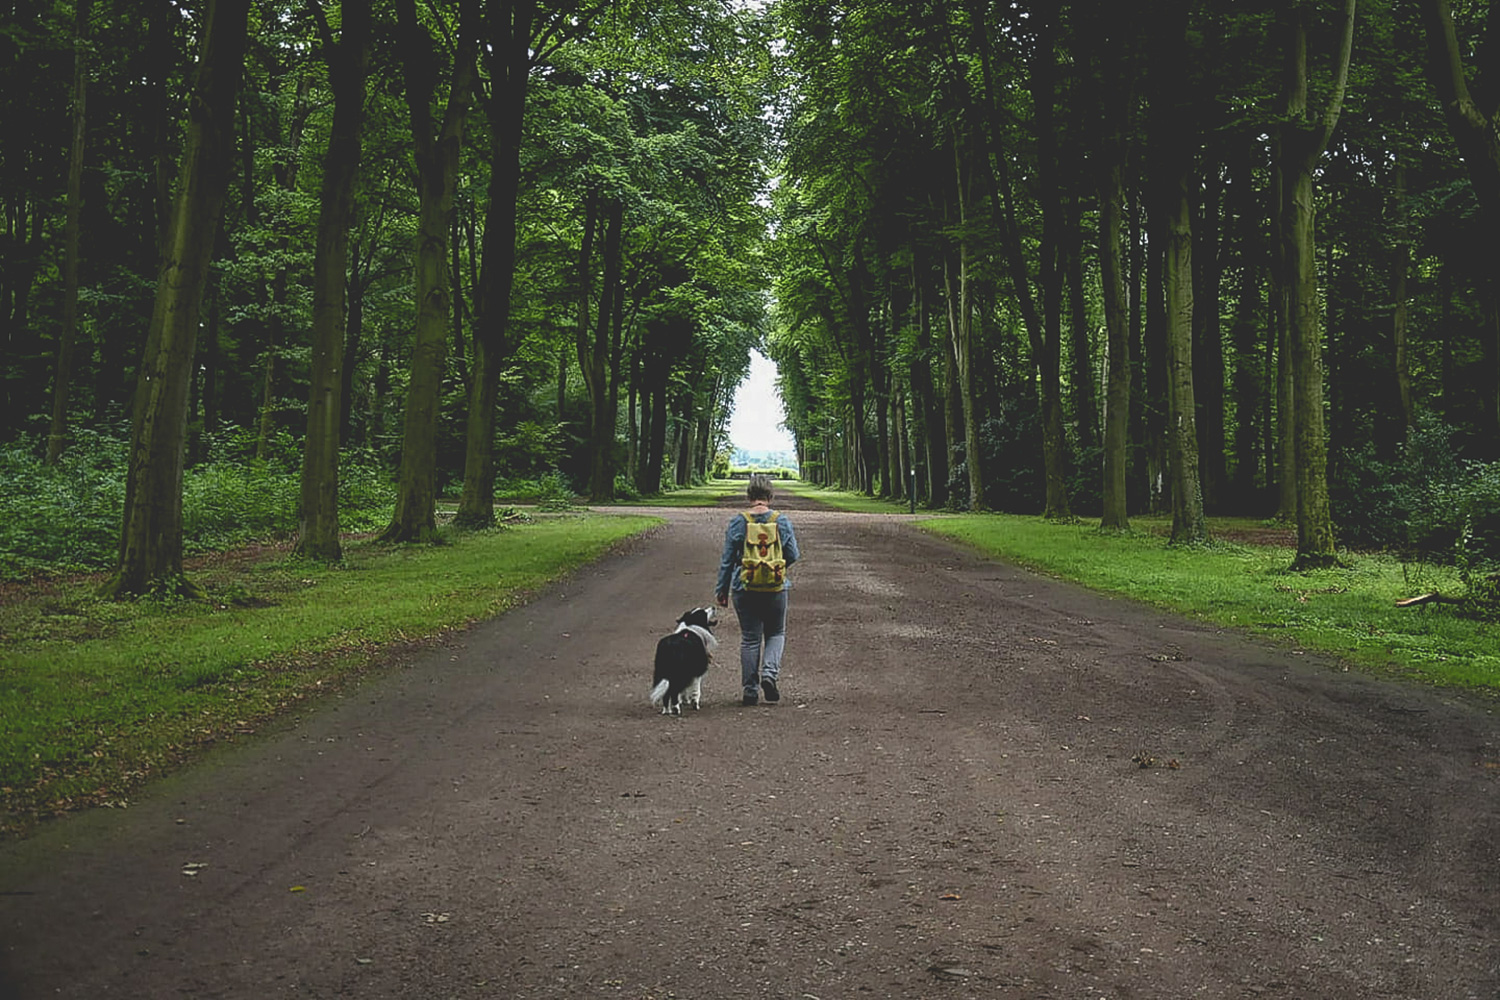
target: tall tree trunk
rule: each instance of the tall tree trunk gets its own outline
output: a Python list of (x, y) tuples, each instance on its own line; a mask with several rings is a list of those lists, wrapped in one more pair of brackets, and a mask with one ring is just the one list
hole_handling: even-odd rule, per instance
[(1037, 36), (1030, 75), (1038, 163), (1037, 167), (1043, 223), (1039, 282), (1042, 294), (1042, 323), (1029, 331), (1039, 384), (1045, 481), (1045, 517), (1053, 520), (1071, 518), (1066, 476), (1066, 445), (1061, 389), (1061, 336), (1064, 277), (1062, 263), (1065, 222), (1060, 187), (1060, 162), (1055, 121), (1056, 79), (1056, 15), (1043, 12), (1037, 19)]
[[(266, 332), (264, 380), (256, 447), (256, 459), (264, 461), (271, 457), (277, 406), (276, 390), (280, 369), (279, 363), (287, 345), (286, 307), (288, 292), (288, 271), (285, 263), (278, 263), (270, 283), (264, 328)], [(301, 163), (300, 153), (310, 106), (312, 75), (304, 70), (299, 75), (290, 125), (280, 137), (285, 147), (284, 155), (278, 157), (271, 173), (276, 186), (284, 193), (296, 192)], [(284, 260), (290, 245), (289, 238), (283, 235), (274, 240), (277, 260)]]
[(1161, 226), (1166, 238), (1163, 257), (1163, 297), (1166, 311), (1168, 438), (1172, 513), (1171, 544), (1199, 544), (1207, 540), (1199, 462), (1193, 358), (1194, 318), (1194, 283), (1191, 187), (1198, 139), (1193, 110), (1187, 96), (1187, 49), (1188, 4), (1174, 1), (1161, 29), (1164, 46), (1156, 55), (1156, 88), (1152, 98), (1152, 140), (1158, 156), (1153, 166)]
[[(1484, 218), (1489, 266), (1480, 278), (1487, 301), (1483, 304), (1482, 353), (1485, 363), (1484, 382), (1486, 436), (1492, 450), (1500, 439), (1500, 304), (1500, 276), (1495, 265), (1495, 234), (1500, 231), (1500, 110), (1493, 97), (1495, 78), (1500, 69), (1500, 4), (1489, 3), (1482, 38), (1466, 47), (1460, 44), (1448, 0), (1421, 0), (1420, 6), (1429, 42), (1428, 70), (1452, 134), (1462, 156)], [(1483, 89), (1478, 95), (1470, 90), (1464, 63), (1465, 52), (1472, 53)]]
[(1232, 381), (1235, 412), (1235, 467), (1231, 484), (1238, 514), (1258, 511), (1256, 483), (1265, 424), (1267, 385), (1263, 375), (1262, 330), (1274, 325), (1265, 316), (1262, 283), (1264, 248), (1261, 232), (1265, 212), (1254, 185), (1255, 158), (1263, 147), (1253, 138), (1243, 142), (1231, 160), (1231, 175), (1229, 180), (1230, 212), (1237, 221), (1240, 251), (1239, 267), (1241, 278), (1230, 337), (1234, 359)]
[(56, 464), (66, 444), (72, 360), (78, 325), (82, 192), (82, 181), (87, 125), (86, 105), (88, 72), (88, 45), (92, 0), (75, 0), (75, 41), (72, 107), (72, 130), (67, 180), (62, 322), (59, 333), (54, 377), (52, 413), (45, 460), (48, 465)]
[(182, 575), (182, 483), (188, 392), (202, 299), (232, 164), (235, 103), (243, 70), (249, 0), (209, 0), (179, 179), (135, 399), (118, 566), (103, 591), (113, 597), (156, 590), (197, 593)]
[(416, 253), (416, 320), (405, 413), (397, 502), (392, 522), (380, 536), (384, 542), (427, 542), (435, 537), (437, 421), (448, 334), (449, 294), (447, 244), (465, 120), (472, 95), (477, 48), (476, 29), (477, 0), (462, 0), (446, 106), (439, 130), (434, 136), (431, 103), (438, 83), (431, 36), (418, 24), (414, 0), (398, 0), (400, 50), (412, 126), (419, 202)]
[[(1104, 411), (1102, 528), (1125, 530), (1129, 528), (1127, 499), (1128, 441), (1130, 413), (1130, 334), (1127, 315), (1128, 303), (1123, 277), (1121, 242), (1123, 207), (1123, 134), (1116, 127), (1102, 144), (1099, 201), (1099, 253), (1106, 333), (1107, 375)], [(1107, 120), (1122, 122), (1124, 117), (1113, 117), (1120, 109), (1116, 106), (1105, 115)]]
[(946, 504), (949, 473), (949, 443), (945, 401), (935, 385), (933, 374), (937, 364), (931, 326), (930, 279), (925, 260), (914, 251), (912, 272), (917, 314), (917, 349), (911, 360), (910, 377), (914, 396), (913, 411), (922, 435), (924, 462), (927, 483), (926, 496), (929, 507), (941, 507)]
[(490, 178), (481, 275), (476, 300), (474, 327), (474, 367), (466, 426), (464, 483), (454, 524), (479, 528), (493, 524), (495, 473), (493, 449), (500, 374), (521, 340), (511, 332), (510, 305), (516, 262), (517, 200), (521, 177), (520, 151), (532, 58), (533, 24), (537, 10), (537, 0), (490, 0), (486, 57), (492, 89), (485, 107), (490, 129)]
[(172, 154), (176, 124), (169, 113), (172, 103), (168, 93), (168, 79), (177, 52), (176, 25), (180, 20), (180, 12), (173, 0), (149, 0), (148, 14), (147, 57), (144, 62), (146, 72), (144, 105), (152, 111), (151, 126), (151, 146), (155, 217), (155, 242), (158, 258), (165, 249), (171, 222), (174, 160)]
[(357, 243), (349, 247), (349, 261), (346, 287), (347, 309), (342, 363), (339, 370), (340, 378), (339, 398), (340, 402), (339, 433), (341, 441), (348, 440), (353, 428), (354, 374), (360, 357), (363, 338), (364, 300), (367, 286), (366, 263)]
[(694, 417), (694, 397), (690, 390), (685, 394), (677, 420), (678, 436), (674, 482), (679, 487), (691, 486), (691, 476), (692, 456), (694, 451), (696, 424)]
[(1346, 0), (1343, 34), (1333, 90), (1322, 119), (1307, 125), (1307, 29), (1305, 8), (1288, 9), (1286, 20), (1286, 122), (1283, 131), (1286, 261), (1290, 289), (1290, 328), (1295, 434), (1298, 548), (1293, 568), (1306, 569), (1338, 564), (1330, 510), (1323, 400), (1322, 328), (1316, 276), (1314, 221), (1314, 172), (1337, 123), (1347, 79), (1353, 35), (1355, 0)]
[(1072, 404), (1079, 451), (1090, 454), (1100, 445), (1097, 398), (1098, 381), (1095, 375), (1093, 334), (1085, 292), (1083, 243), (1084, 237), (1080, 207), (1076, 196), (1071, 202), (1066, 224), (1068, 247), (1066, 270), (1069, 315)]
[(1292, 353), (1292, 290), (1294, 282), (1288, 252), (1287, 179), (1285, 172), (1284, 139), (1278, 135), (1273, 138), (1272, 189), (1272, 227), (1275, 246), (1271, 276), (1270, 344), (1274, 345), (1275, 369), (1275, 453), (1274, 457), (1277, 506), (1275, 518), (1282, 523), (1295, 524), (1297, 508), (1296, 425)]
[(979, 434), (979, 410), (975, 395), (972, 277), (970, 269), (967, 209), (970, 183), (956, 136), (953, 143), (955, 163), (958, 244), (944, 260), (944, 275), (948, 308), (948, 349), (954, 365), (954, 384), (962, 416), (969, 485), (969, 509), (976, 512), (989, 509), (985, 493), (985, 471)]
[(1227, 483), (1228, 471), (1226, 451), (1225, 361), (1220, 313), (1222, 270), (1220, 255), (1223, 244), (1222, 201), (1224, 187), (1215, 158), (1210, 155), (1208, 168), (1213, 173), (1201, 187), (1202, 198), (1195, 219), (1193, 348), (1194, 397), (1197, 403), (1197, 425), (1203, 498), (1206, 509), (1219, 510)]
[(647, 436), (648, 442), (646, 463), (643, 480), (639, 485), (642, 492), (651, 495), (661, 493), (665, 464), (668, 419), (666, 393), (663, 381), (652, 386), (650, 405), (650, 423)]
[(633, 349), (629, 356), (628, 384), (626, 418), (626, 430), (627, 438), (625, 464), (625, 469), (632, 482), (638, 481), (638, 467), (641, 436), (640, 410), (638, 406), (640, 399), (640, 379), (638, 353)]
[(1397, 161), (1394, 172), (1393, 206), (1396, 225), (1391, 296), (1393, 304), (1392, 323), (1393, 358), (1396, 394), (1401, 421), (1401, 438), (1406, 439), (1415, 424), (1408, 333), (1409, 324), (1408, 279), (1411, 263), (1411, 246), (1408, 231), (1408, 211), (1406, 205), (1406, 171), (1404, 162)]
[(611, 199), (608, 205), (603, 249), (604, 265), (593, 339), (586, 353), (580, 351), (580, 364), (586, 366), (591, 408), (590, 431), (590, 471), (589, 496), (594, 503), (608, 503), (614, 499), (614, 477), (613, 454), (617, 425), (616, 407), (611, 405), (610, 364), (611, 350), (610, 335), (622, 292), (620, 282), (624, 205), (617, 199)]
[(1168, 217), (1168, 240), (1164, 272), (1167, 315), (1169, 465), (1172, 482), (1172, 544), (1196, 544), (1208, 540), (1200, 476), (1193, 370), (1193, 294), (1191, 208), (1187, 190), (1191, 165), (1180, 163), (1180, 184), (1173, 186), (1175, 196), (1169, 196), (1162, 206)]
[[(876, 420), (876, 449), (875, 464), (881, 481), (877, 494), (884, 499), (899, 495), (899, 477), (893, 473), (895, 462), (895, 449), (892, 443), (889, 409), (893, 393), (893, 382), (884, 358), (880, 354), (877, 338), (872, 337), (870, 370)], [(889, 322), (889, 298), (885, 310)], [(884, 329), (881, 324), (877, 329)]]
[(369, 0), (343, 0), (341, 36), (335, 43), (321, 6), (314, 5), (335, 102), (334, 118), (324, 162), (313, 275), (312, 342), (308, 413), (301, 477), (298, 552), (310, 558), (328, 560), (341, 559), (338, 501), (342, 371), (344, 356), (345, 295), (348, 236), (354, 213), (354, 188), (359, 166), (367, 70), (371, 52), (371, 17)]

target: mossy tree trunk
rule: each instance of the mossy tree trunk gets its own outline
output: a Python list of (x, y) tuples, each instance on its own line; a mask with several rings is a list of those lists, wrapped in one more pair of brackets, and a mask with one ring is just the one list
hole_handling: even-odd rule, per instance
[(338, 505), (338, 468), (342, 406), (346, 273), (349, 229), (354, 212), (354, 184), (359, 167), (366, 80), (371, 50), (371, 17), (369, 0), (343, 0), (341, 38), (335, 42), (320, 5), (314, 5), (335, 102), (334, 117), (323, 172), (313, 274), (312, 352), (307, 425), (301, 476), (299, 554), (331, 561), (341, 558)]
[(1190, 193), (1199, 138), (1188, 93), (1188, 5), (1182, 0), (1175, 0), (1164, 19), (1155, 56), (1151, 138), (1156, 157), (1152, 165), (1155, 195), (1153, 211), (1159, 214), (1159, 228), (1165, 235), (1162, 265), (1166, 340), (1168, 474), (1172, 515), (1170, 542), (1175, 545), (1199, 544), (1207, 540), (1197, 429), (1193, 357), (1194, 335), (1194, 288), (1192, 202)]
[(1298, 545), (1293, 567), (1300, 570), (1338, 564), (1329, 500), (1323, 388), (1322, 322), (1316, 277), (1313, 174), (1337, 124), (1347, 78), (1352, 45), (1355, 0), (1346, 0), (1341, 49), (1328, 105), (1320, 119), (1308, 122), (1308, 33), (1306, 8), (1292, 7), (1284, 11), (1286, 117), (1281, 136), (1284, 262), (1288, 291), (1297, 498), (1296, 511)]
[(477, 54), (477, 0), (465, 0), (460, 6), (447, 100), (441, 123), (434, 134), (431, 104), (438, 85), (433, 40), (417, 20), (414, 0), (398, 2), (400, 50), (412, 127), (419, 203), (416, 248), (416, 319), (405, 411), (397, 503), (392, 522), (381, 535), (382, 542), (427, 542), (435, 537), (437, 423), (447, 346), (451, 289), (448, 266), (447, 245), (452, 219), (454, 194), (465, 121), (472, 97)]
[(110, 596), (160, 592), (197, 593), (182, 574), (182, 485), (189, 388), (202, 302), (233, 159), (235, 103), (243, 70), (249, 0), (212, 0), (208, 5), (177, 189), (164, 244), (155, 300), (136, 390), (118, 567), (103, 589)]

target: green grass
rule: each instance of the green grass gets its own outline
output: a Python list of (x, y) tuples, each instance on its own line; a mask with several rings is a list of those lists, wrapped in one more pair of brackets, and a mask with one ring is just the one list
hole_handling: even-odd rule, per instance
[(352, 543), (339, 568), (292, 559), (226, 561), (190, 576), (207, 590), (211, 600), (116, 603), (97, 599), (91, 579), (59, 584), (47, 595), (5, 601), (0, 613), (0, 828), (21, 828), (35, 816), (89, 803), (111, 802), (205, 743), (234, 738), (313, 694), (327, 691), (378, 662), (393, 646), (424, 641), (504, 611), (541, 585), (598, 556), (622, 539), (661, 523), (657, 518), (569, 513), (476, 533), (450, 533), (442, 546), (385, 547), (372, 542)]
[[(1303, 648), (1334, 654), (1361, 668), (1436, 684), (1493, 690), (1500, 689), (1500, 652), (1495, 625), (1459, 616), (1449, 607), (1396, 608), (1394, 601), (1429, 591), (1457, 594), (1463, 589), (1452, 568), (1404, 563), (1386, 555), (1348, 555), (1349, 568), (1300, 573), (1288, 572), (1295, 550), (1280, 545), (1249, 545), (1217, 541), (1201, 547), (1168, 547), (1160, 535), (1138, 530), (1126, 533), (1100, 532), (1095, 522), (1056, 523), (1033, 517), (998, 515), (958, 515), (921, 521), (926, 530), (959, 540), (987, 554), (1104, 592), (1122, 595), (1208, 622), (1285, 638)], [(1229, 522), (1228, 527), (1241, 531), (1256, 522)]]
[(619, 502), (627, 506), (666, 507), (715, 507), (723, 497), (735, 495), (744, 496), (745, 481), (725, 480), (711, 480), (704, 484), (674, 489), (657, 496)]
[[(904, 513), (910, 511), (907, 503), (880, 499), (841, 489), (824, 487), (800, 481), (778, 481), (776, 485), (777, 491), (820, 501), (836, 509), (859, 513)], [(918, 505), (917, 513), (931, 513)]]

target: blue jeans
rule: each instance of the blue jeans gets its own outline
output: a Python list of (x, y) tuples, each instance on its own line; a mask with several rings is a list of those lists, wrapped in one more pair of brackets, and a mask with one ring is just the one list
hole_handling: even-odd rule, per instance
[(762, 678), (774, 681), (778, 678), (785, 640), (785, 625), (787, 605), (787, 591), (772, 592), (734, 591), (731, 596), (741, 629), (740, 653), (742, 673), (742, 683), (745, 695), (759, 697), (758, 685)]

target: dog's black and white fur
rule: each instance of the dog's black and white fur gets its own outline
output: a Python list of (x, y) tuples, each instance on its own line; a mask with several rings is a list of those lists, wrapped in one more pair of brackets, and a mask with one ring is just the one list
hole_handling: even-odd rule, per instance
[(660, 640), (656, 649), (651, 704), (660, 706), (662, 714), (680, 714), (684, 703), (690, 701), (695, 709), (701, 708), (701, 683), (718, 642), (710, 630), (718, 618), (713, 607), (698, 607), (685, 612), (678, 620), (678, 629)]

